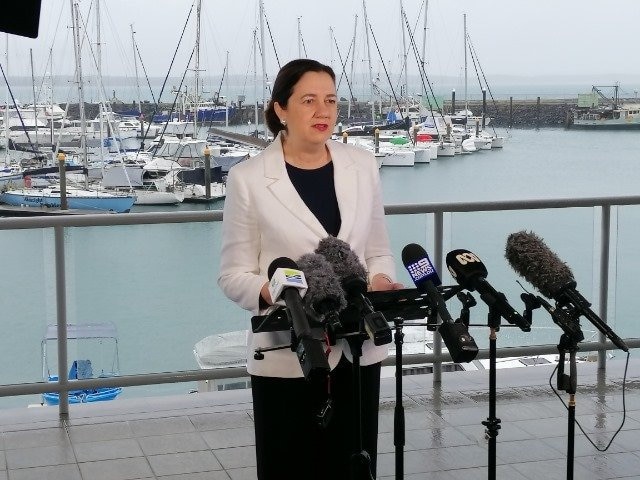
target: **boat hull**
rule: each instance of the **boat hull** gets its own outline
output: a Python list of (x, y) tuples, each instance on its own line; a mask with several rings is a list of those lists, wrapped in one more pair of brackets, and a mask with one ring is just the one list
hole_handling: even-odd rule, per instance
[(138, 189), (140, 190), (133, 190), (136, 198), (135, 205), (175, 205), (183, 202), (184, 198), (184, 192), (166, 192), (146, 190)]
[[(108, 211), (119, 213), (124, 213), (129, 212), (134, 203), (135, 199), (133, 196), (117, 196), (113, 195), (105, 196), (97, 193), (93, 196), (85, 195), (79, 196), (67, 195), (67, 204), (69, 209)], [(55, 208), (60, 208), (61, 204), (60, 193), (50, 193), (35, 189), (10, 190), (0, 195), (0, 202), (14, 206), (44, 207)]]

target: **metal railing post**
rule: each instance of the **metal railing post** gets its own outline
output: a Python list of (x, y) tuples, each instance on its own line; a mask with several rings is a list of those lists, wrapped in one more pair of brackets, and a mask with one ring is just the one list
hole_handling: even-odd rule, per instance
[[(442, 211), (434, 212), (434, 229), (433, 233), (434, 251), (434, 261), (436, 270), (442, 277), (443, 253), (443, 219), (444, 215)], [(433, 383), (441, 383), (442, 367), (442, 343), (441, 336), (438, 334), (433, 336), (433, 352), (435, 356), (435, 359), (433, 363)]]
[[(610, 242), (611, 205), (602, 205), (601, 224), (600, 266), (599, 271), (600, 275), (599, 290), (599, 316), (606, 325), (607, 321), (608, 299), (609, 264)], [(598, 352), (598, 369), (602, 370), (606, 369), (606, 350), (600, 349)], [(606, 340), (606, 336), (600, 331), (599, 336), (600, 343), (604, 344)]]
[(64, 238), (64, 227), (60, 226), (54, 226), (55, 248), (56, 295), (57, 317), (58, 380), (60, 389), (59, 394), (59, 415), (65, 418), (69, 413), (68, 392), (67, 388), (68, 384), (67, 361), (67, 316), (66, 293), (65, 255)]

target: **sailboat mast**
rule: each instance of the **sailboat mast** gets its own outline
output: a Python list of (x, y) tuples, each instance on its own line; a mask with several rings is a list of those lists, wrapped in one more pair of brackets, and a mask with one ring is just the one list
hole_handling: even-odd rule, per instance
[(133, 54), (134, 65), (134, 69), (136, 84), (136, 90), (138, 105), (138, 116), (140, 124), (140, 134), (142, 139), (140, 148), (144, 150), (144, 127), (142, 110), (141, 101), (141, 92), (139, 83), (139, 79), (137, 61), (137, 55), (135, 39), (135, 32), (133, 28), (133, 24), (130, 24)]
[(255, 119), (256, 137), (257, 137), (259, 117), (258, 108), (258, 101), (257, 84), (258, 86), (257, 77), (257, 30), (258, 29), (254, 28), (253, 35), (254, 39), (253, 46), (253, 63), (254, 85), (254, 101)]
[(372, 64), (371, 59), (370, 46), (368, 25), (368, 20), (366, 8), (366, 0), (363, 0), (363, 18), (366, 36), (366, 45), (368, 65), (369, 75), (369, 79), (371, 90), (371, 102), (372, 108), (371, 112), (372, 116), (372, 123), (375, 127), (375, 90), (373, 80)]
[(101, 46), (100, 13), (100, 0), (96, 0), (96, 42), (97, 64), (97, 74), (99, 79), (102, 79), (102, 63)]
[[(101, 31), (100, 26), (101, 22), (100, 13), (100, 0), (96, 0), (96, 56), (98, 85), (102, 85), (102, 66), (101, 43)], [(104, 122), (106, 110), (104, 103), (102, 100), (102, 95), (100, 95), (99, 110), (99, 124), (100, 146), (99, 154), (101, 167), (104, 170)], [(108, 122), (111, 119), (107, 119)]]
[[(4, 121), (5, 148), (5, 167), (10, 163), (9, 156), (9, 116), (8, 112), (9, 104), (9, 88), (7, 88), (5, 92), (6, 94), (5, 98)], [(9, 36), (8, 32), (5, 36), (5, 59), (7, 82), (9, 77)]]
[(33, 52), (30, 48), (30, 61), (31, 67), (32, 85), (33, 103), (35, 134), (35, 144), (36, 150), (39, 150), (38, 133), (38, 121), (37, 102), (35, 84), (35, 80), (33, 62)]
[(262, 74), (263, 78), (262, 82), (263, 98), (263, 111), (265, 111), (267, 107), (267, 99), (266, 95), (267, 91), (267, 85), (266, 78), (267, 80), (266, 59), (265, 37), (264, 26), (264, 5), (262, 0), (260, 0), (259, 5), (259, 9), (260, 31), (261, 37), (260, 42), (261, 48), (262, 70)]
[(302, 51), (302, 43), (301, 38), (302, 40), (301, 27), (301, 17), (298, 17), (297, 20), (298, 40), (298, 58), (303, 58)]
[(136, 91), (138, 103), (138, 115), (142, 122), (141, 114), (142, 116), (141, 99), (141, 93), (140, 89), (139, 80), (137, 60), (137, 55), (135, 39), (135, 32), (133, 28), (133, 24), (130, 24), (133, 54), (134, 66), (134, 70), (136, 82)]
[[(53, 147), (54, 141), (54, 128), (53, 111), (54, 113), (53, 104), (54, 93), (53, 82), (53, 76), (51, 72), (55, 71), (54, 70), (53, 61), (53, 49), (51, 46), (49, 55), (50, 61), (50, 72), (45, 73), (49, 75), (50, 88), (49, 104), (51, 111), (51, 115), (49, 129), (50, 127), (50, 143)], [(61, 120), (64, 121), (64, 116)], [(61, 124), (62, 127), (62, 121)]]
[(468, 116), (468, 102), (467, 79), (467, 29), (466, 18), (466, 14), (467, 13), (463, 14), (463, 18), (464, 42), (463, 41), (464, 49), (464, 89), (465, 111), (465, 116)]
[(407, 56), (406, 33), (406, 29), (404, 20), (405, 18), (405, 13), (402, 0), (400, 0), (400, 19), (402, 34), (403, 56), (404, 80), (404, 95), (401, 96), (404, 97), (405, 108), (405, 112), (403, 118), (408, 115), (408, 100), (409, 96), (408, 91), (408, 65)]
[[(74, 40), (74, 50), (76, 66), (76, 78), (78, 89), (78, 95), (81, 131), (81, 135), (80, 139), (81, 143), (82, 161), (83, 165), (87, 167), (86, 125), (84, 98), (84, 90), (83, 86), (82, 67), (80, 45), (81, 47), (79, 29), (79, 6), (77, 2), (73, 0), (71, 0)], [(88, 180), (85, 175), (85, 188), (88, 188)]]
[[(356, 43), (357, 27), (358, 21), (358, 17), (356, 13), (355, 18), (354, 27), (354, 31), (352, 45), (352, 53), (350, 71), (349, 79), (351, 86), (353, 83), (354, 65), (355, 61)], [(347, 118), (351, 118), (351, 114), (352, 100), (353, 95), (349, 95), (348, 104), (348, 111)]]
[[(421, 62), (423, 73), (426, 73), (426, 55), (427, 33), (428, 7), (428, 0), (425, 0), (424, 20), (423, 27), (422, 53)], [(423, 82), (423, 91), (424, 99), (426, 99), (428, 94), (426, 87)]]
[(195, 94), (195, 102), (193, 116), (194, 114), (194, 134), (197, 139), (198, 135), (198, 111), (200, 92), (200, 80), (199, 76), (200, 62), (200, 40), (201, 18), (201, 0), (198, 0), (197, 5), (196, 39), (195, 54), (195, 68), (194, 72)]
[(225, 77), (226, 94), (225, 105), (225, 126), (228, 127), (229, 125), (229, 51), (227, 51), (226, 54)]

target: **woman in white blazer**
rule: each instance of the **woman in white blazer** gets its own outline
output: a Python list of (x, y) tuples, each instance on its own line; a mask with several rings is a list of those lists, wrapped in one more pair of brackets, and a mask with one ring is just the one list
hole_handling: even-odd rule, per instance
[[(348, 243), (366, 269), (371, 291), (402, 288), (395, 280), (395, 268), (386, 231), (378, 167), (372, 154), (359, 148), (329, 140), (337, 118), (335, 76), (331, 68), (312, 60), (302, 59), (290, 62), (281, 69), (273, 85), (272, 99), (265, 113), (266, 124), (277, 137), (262, 153), (233, 167), (228, 174), (224, 214), (219, 284), (226, 296), (254, 314), (265, 314), (273, 302), (269, 294), (267, 271), (272, 261), (279, 257), (298, 258), (315, 250), (320, 240), (331, 234)], [(255, 349), (286, 344), (291, 340), (289, 332), (248, 333), (248, 371), (252, 376), (252, 384), (258, 479), (311, 478), (348, 478), (350, 457), (356, 442), (353, 414), (354, 410), (351, 361), (351, 353), (344, 339), (331, 347), (327, 357), (332, 370), (330, 384), (333, 417), (327, 428), (318, 427), (315, 416), (327, 398), (327, 385), (311, 385), (303, 379), (300, 364), (294, 352), (284, 349), (266, 352), (261, 360), (254, 360)], [(380, 362), (387, 354), (387, 346), (375, 346), (368, 340), (364, 342), (361, 360), (363, 437), (365, 448), (372, 458), (371, 468), (375, 479), (375, 463)], [(312, 465), (307, 472), (294, 472), (296, 466)]]

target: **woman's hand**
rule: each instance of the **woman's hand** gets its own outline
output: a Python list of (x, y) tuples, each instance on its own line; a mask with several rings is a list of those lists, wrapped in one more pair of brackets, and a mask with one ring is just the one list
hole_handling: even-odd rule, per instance
[(273, 305), (273, 301), (270, 294), (269, 289), (269, 282), (266, 282), (262, 287), (260, 291), (260, 296), (264, 302), (268, 305)]
[(378, 273), (372, 277), (371, 281), (370, 290), (373, 291), (379, 291), (398, 290), (404, 288), (403, 284), (397, 282), (393, 282), (390, 277), (382, 273)]

